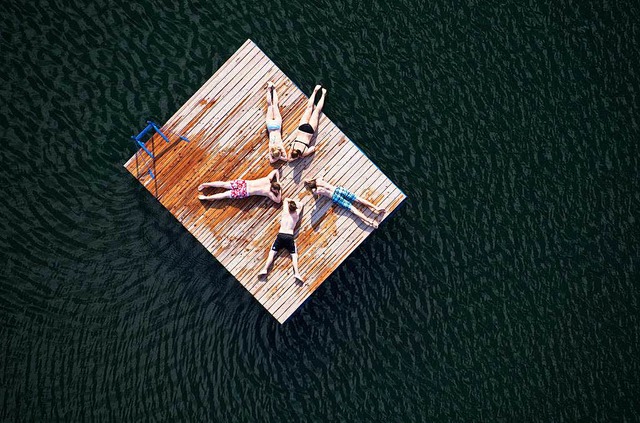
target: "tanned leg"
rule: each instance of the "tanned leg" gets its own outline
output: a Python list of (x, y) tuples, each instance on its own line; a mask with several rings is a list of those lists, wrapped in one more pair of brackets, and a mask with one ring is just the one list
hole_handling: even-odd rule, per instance
[(199, 185), (198, 187), (198, 191), (201, 191), (206, 188), (219, 188), (232, 189), (231, 185), (231, 181), (214, 181), (212, 182), (207, 182)]
[(373, 227), (375, 229), (379, 228), (377, 222), (373, 219), (371, 219), (364, 215), (361, 211), (354, 207), (350, 208), (351, 212), (357, 216), (366, 224)]
[(266, 118), (267, 121), (273, 119), (273, 106), (272, 102), (273, 82), (269, 81), (267, 85), (266, 94), (267, 109)]
[(361, 197), (357, 196), (355, 200), (355, 201), (364, 205), (369, 208), (373, 211), (379, 214), (386, 212), (387, 211), (383, 208), (379, 207), (367, 200)]
[(310, 118), (312, 115), (313, 110), (314, 106), (314, 100), (316, 92), (321, 88), (318, 84), (314, 89), (314, 90), (312, 94), (309, 98), (304, 112), (300, 120), (300, 125), (307, 123), (309, 123)]
[(282, 123), (282, 118), (279, 109), (279, 100), (277, 92), (275, 88), (275, 86), (272, 92), (273, 100), (272, 108), (273, 118), (271, 118), (279, 122), (281, 126)]
[(208, 196), (202, 195), (202, 194), (197, 197), (201, 200), (209, 201), (212, 200), (218, 200), (231, 198), (231, 191), (225, 191), (225, 192), (212, 195)]
[(315, 108), (309, 120), (309, 123), (317, 132), (318, 128), (319, 120), (321, 112), (324, 105), (326, 94), (327, 89), (322, 89), (322, 96)]
[(292, 253), (291, 256), (292, 260), (292, 264), (294, 272), (294, 278), (301, 284), (306, 284), (302, 278), (299, 271), (298, 264), (298, 254), (296, 253)]
[(258, 277), (266, 276), (268, 273), (270, 268), (273, 263), (274, 259), (275, 259), (276, 251), (270, 250), (269, 251), (269, 252), (267, 260), (262, 270), (258, 273)]

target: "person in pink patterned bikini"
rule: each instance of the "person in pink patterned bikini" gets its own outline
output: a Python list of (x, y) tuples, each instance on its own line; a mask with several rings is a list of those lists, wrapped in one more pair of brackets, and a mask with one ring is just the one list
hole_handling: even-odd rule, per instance
[(216, 181), (204, 183), (198, 186), (198, 192), (208, 188), (223, 188), (227, 191), (211, 195), (201, 194), (197, 197), (201, 200), (242, 199), (254, 195), (266, 196), (276, 203), (281, 203), (281, 193), (280, 176), (278, 170), (273, 170), (268, 176), (254, 180), (246, 180), (240, 179), (229, 181)]

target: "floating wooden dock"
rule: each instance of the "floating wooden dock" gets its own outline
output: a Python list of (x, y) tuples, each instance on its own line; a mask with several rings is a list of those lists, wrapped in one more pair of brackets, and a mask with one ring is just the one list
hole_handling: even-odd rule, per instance
[[(285, 146), (289, 147), (308, 98), (251, 40), (247, 40), (220, 68), (160, 129), (172, 140), (168, 144), (156, 134), (145, 145), (156, 155), (155, 164), (141, 149), (124, 165), (232, 275), (281, 323), (287, 320), (323, 282), (373, 230), (348, 211), (335, 206), (326, 197), (315, 200), (303, 186), (303, 179), (313, 177), (322, 171), (327, 182), (344, 186), (351, 191), (387, 209), (386, 217), (405, 199), (405, 195), (325, 115), (321, 116), (316, 142), (318, 152), (308, 157), (282, 166), (283, 197), (299, 198), (306, 203), (296, 239), (300, 271), (308, 285), (302, 287), (294, 282), (289, 254), (284, 250), (277, 258), (266, 282), (258, 280), (257, 275), (278, 232), (281, 206), (264, 197), (206, 202), (198, 200), (197, 186), (204, 181), (239, 179), (254, 179), (266, 176), (273, 168), (267, 159), (268, 139), (265, 124), (266, 103), (265, 94), (266, 83), (271, 79), (276, 83), (283, 122), (282, 134)], [(178, 135), (189, 137), (189, 143), (179, 140)], [(330, 90), (326, 102), (332, 102)], [(372, 217), (371, 211), (364, 209), (366, 215)], [(155, 180), (150, 176), (149, 169), (155, 174)]]

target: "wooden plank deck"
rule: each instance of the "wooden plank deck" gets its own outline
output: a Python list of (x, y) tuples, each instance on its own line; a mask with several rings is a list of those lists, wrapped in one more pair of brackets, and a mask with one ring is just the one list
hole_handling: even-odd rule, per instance
[[(263, 197), (205, 202), (198, 200), (197, 186), (202, 182), (215, 180), (254, 179), (267, 175), (273, 168), (267, 158), (268, 138), (265, 125), (266, 102), (264, 89), (268, 80), (275, 80), (283, 122), (282, 134), (285, 146), (289, 147), (308, 98), (251, 40), (247, 40), (220, 68), (160, 129), (171, 139), (169, 144), (156, 134), (146, 144), (156, 157), (155, 164), (140, 150), (124, 165), (242, 285), (281, 323), (287, 320), (325, 280), (373, 230), (348, 211), (335, 206), (326, 198), (314, 200), (301, 181), (322, 171), (327, 182), (344, 186), (351, 191), (387, 209), (386, 219), (406, 197), (325, 115), (321, 116), (316, 143), (319, 151), (309, 157), (282, 166), (283, 197), (301, 198), (306, 204), (296, 237), (300, 271), (309, 285), (301, 286), (294, 283), (290, 259), (285, 251), (278, 256), (266, 282), (259, 281), (257, 276), (279, 229), (280, 206)], [(178, 134), (190, 138), (189, 144), (179, 140)], [(156, 174), (155, 180), (148, 173), (149, 167)], [(372, 213), (364, 208), (366, 216), (372, 217)], [(330, 91), (326, 101), (332, 101)]]

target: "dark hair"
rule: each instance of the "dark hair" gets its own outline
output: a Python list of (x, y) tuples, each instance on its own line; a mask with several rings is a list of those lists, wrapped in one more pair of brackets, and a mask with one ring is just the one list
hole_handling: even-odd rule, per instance
[(291, 153), (291, 158), (294, 159), (298, 158), (302, 153), (301, 150), (297, 149), (293, 149)]
[(272, 181), (271, 182), (271, 191), (275, 193), (276, 194), (280, 192), (281, 188), (280, 184), (278, 182)]
[(289, 200), (289, 211), (291, 212), (295, 212), (297, 209), (297, 205), (295, 201), (291, 200)]
[(315, 179), (313, 179), (309, 181), (304, 183), (305, 187), (308, 189), (312, 190), (317, 188), (317, 184)]

